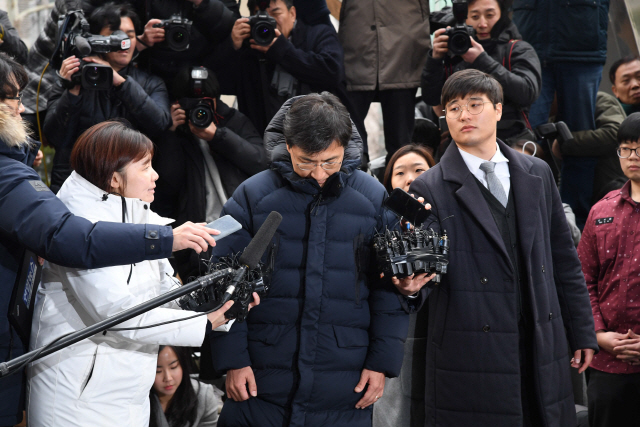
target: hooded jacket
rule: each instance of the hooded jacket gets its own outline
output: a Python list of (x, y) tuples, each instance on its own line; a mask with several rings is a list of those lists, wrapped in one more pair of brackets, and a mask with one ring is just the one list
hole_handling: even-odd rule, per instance
[(404, 313), (393, 284), (368, 279), (377, 267), (367, 263), (375, 231), (394, 226), (392, 216), (381, 207), (386, 191), (374, 178), (359, 170), (361, 141), (356, 131), (345, 152), (342, 169), (331, 176), (321, 189), (314, 179), (300, 177), (294, 172), (282, 132), (283, 119), (295, 98), (291, 98), (273, 119), (265, 135), (265, 146), (272, 159), (271, 170), (262, 172), (242, 183), (225, 206), (222, 214), (230, 214), (244, 227), (218, 243), (214, 250), (214, 259), (243, 250), (271, 211), (277, 211), (284, 216), (265, 259), (273, 268), (269, 294), (250, 312), (246, 322), (234, 324), (227, 335), (211, 333), (213, 366), (218, 372), (251, 366), (256, 378), (258, 395), (245, 402), (226, 401), (219, 425), (233, 419), (233, 425), (266, 425), (262, 418), (253, 418), (254, 408), (265, 419), (278, 425), (352, 427), (371, 426), (371, 408), (359, 411), (354, 407), (363, 394), (353, 392), (364, 368), (394, 376), (399, 374), (408, 324), (408, 315)]
[[(0, 107), (0, 314), (0, 361), (4, 362), (23, 354), (26, 346), (10, 324), (7, 315), (16, 279), (26, 248), (49, 261), (73, 267), (96, 268), (108, 265), (126, 264), (146, 259), (165, 258), (171, 255), (173, 240), (171, 227), (147, 224), (127, 225), (99, 222), (94, 224), (83, 218), (74, 216), (58, 198), (44, 185), (39, 176), (31, 167), (40, 144), (33, 141), (28, 142), (23, 125), (7, 109)], [(0, 425), (12, 425), (19, 423), (22, 416), (23, 376), (20, 372), (1, 380), (0, 395)]]
[(539, 97), (541, 85), (541, 68), (536, 52), (527, 42), (523, 41), (515, 25), (503, 17), (495, 26), (491, 33), (491, 39), (479, 41), (485, 51), (478, 56), (473, 63), (464, 62), (461, 57), (437, 59), (432, 57), (432, 51), (430, 51), (422, 74), (422, 89), (423, 99), (430, 105), (440, 105), (442, 89), (446, 80), (451, 74), (464, 69), (473, 68), (489, 74), (502, 85), (504, 97), (502, 118), (498, 123), (498, 137), (504, 139), (517, 134), (528, 126), (527, 118), (529, 107)]
[[(28, 370), (27, 419), (32, 427), (58, 426), (85, 426), (89, 421), (92, 426), (122, 426), (141, 427), (149, 424), (149, 390), (153, 385), (159, 345), (201, 346), (206, 329), (207, 317), (201, 316), (186, 321), (193, 313), (179, 309), (175, 303), (169, 303), (120, 324), (120, 328), (140, 327), (173, 320), (184, 319), (179, 322), (148, 329), (102, 333), (74, 344), (33, 363)], [(48, 344), (58, 337), (84, 328), (166, 292), (179, 285), (172, 277), (173, 271), (167, 259), (97, 269), (78, 269), (64, 267), (50, 263), (45, 264), (34, 313), (30, 346), (32, 350)], [(59, 197), (73, 213), (94, 222), (103, 221), (166, 225), (173, 220), (160, 217), (151, 211), (147, 202), (106, 193), (89, 182), (74, 171), (59, 192)]]

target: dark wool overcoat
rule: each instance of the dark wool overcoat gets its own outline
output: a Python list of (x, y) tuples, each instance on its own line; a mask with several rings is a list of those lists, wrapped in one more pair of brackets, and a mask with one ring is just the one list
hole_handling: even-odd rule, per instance
[(272, 210), (283, 215), (273, 246), (265, 256), (274, 266), (269, 294), (250, 312), (246, 322), (233, 324), (229, 332), (211, 334), (211, 345), (214, 368), (219, 371), (251, 366), (257, 382), (257, 397), (241, 402), (226, 400), (218, 426), (371, 427), (371, 407), (361, 411), (354, 407), (363, 394), (353, 391), (364, 368), (397, 377), (401, 367), (409, 317), (402, 309), (399, 296), (392, 284), (365, 278), (375, 267), (365, 265), (374, 233), (396, 221), (381, 206), (387, 193), (378, 181), (359, 170), (360, 148), (353, 139), (346, 150), (342, 169), (331, 176), (321, 189), (314, 179), (300, 177), (294, 172), (281, 131), (282, 120), (294, 98), (286, 103), (267, 129), (265, 145), (272, 156), (272, 169), (255, 175), (240, 185), (221, 213), (230, 214), (243, 225), (243, 229), (221, 240), (214, 249), (214, 257), (243, 250)]
[[(447, 231), (451, 244), (449, 271), (429, 295), (423, 290), (422, 295), (429, 305), (429, 323), (426, 366), (426, 426), (510, 427), (522, 425), (518, 320), (516, 294), (517, 278), (499, 230), (475, 178), (466, 165), (456, 145), (451, 143), (439, 164), (422, 174), (411, 186), (410, 192), (426, 199), (442, 222), (441, 227)], [(533, 323), (533, 354), (526, 356), (532, 358), (535, 389), (531, 391), (541, 405), (543, 425), (550, 427), (576, 426), (574, 401), (570, 377), (570, 359), (567, 339), (572, 352), (578, 349), (598, 349), (587, 289), (557, 189), (550, 169), (542, 160), (524, 155), (499, 142), (500, 151), (509, 159), (510, 182), (515, 202), (518, 238), (527, 280), (522, 289), (530, 303)]]

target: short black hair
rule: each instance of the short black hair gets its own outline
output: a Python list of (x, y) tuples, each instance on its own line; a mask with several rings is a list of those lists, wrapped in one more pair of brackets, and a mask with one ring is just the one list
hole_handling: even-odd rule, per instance
[(618, 145), (628, 142), (638, 142), (640, 139), (640, 112), (636, 112), (629, 115), (621, 124), (619, 128), (617, 137)]
[(0, 81), (2, 84), (0, 87), (0, 99), (3, 100), (9, 97), (15, 97), (27, 86), (28, 80), (28, 76), (23, 66), (12, 57), (3, 52), (0, 52)]
[[(293, 4), (293, 0), (281, 0), (286, 6), (288, 10), (292, 8), (291, 7), (295, 4)], [(272, 3), (278, 1), (276, 0), (270, 0), (271, 2)]]
[(123, 3), (117, 4), (113, 2), (108, 2), (101, 6), (96, 8), (90, 15), (88, 19), (90, 30), (92, 34), (99, 34), (104, 27), (108, 26), (112, 32), (120, 29), (121, 22), (121, 18), (126, 17), (130, 18), (132, 20), (136, 34), (141, 34), (141, 23), (139, 18), (132, 6), (128, 3)]
[(636, 55), (628, 55), (619, 59), (612, 64), (609, 71), (609, 77), (612, 84), (615, 85), (615, 78), (617, 70), (622, 65), (635, 61), (640, 60), (640, 56)]
[(298, 98), (291, 106), (285, 117), (283, 131), (288, 147), (296, 146), (302, 149), (305, 153), (314, 154), (324, 151), (336, 140), (341, 147), (347, 147), (352, 135), (352, 123), (348, 111), (336, 96), (328, 92), (324, 92), (320, 94), (314, 93)]
[(475, 69), (466, 69), (455, 73), (447, 79), (443, 87), (441, 97), (441, 104), (444, 108), (451, 100), (458, 98), (463, 98), (469, 95), (478, 94), (485, 94), (494, 105), (503, 102), (503, 90), (501, 85), (495, 78), (488, 74)]
[(208, 69), (207, 68), (208, 76), (203, 82), (201, 95), (197, 96), (194, 92), (191, 76), (192, 67), (184, 67), (178, 71), (173, 81), (171, 88), (171, 94), (174, 99), (202, 97), (208, 97), (216, 99), (220, 96), (220, 85), (215, 73)]

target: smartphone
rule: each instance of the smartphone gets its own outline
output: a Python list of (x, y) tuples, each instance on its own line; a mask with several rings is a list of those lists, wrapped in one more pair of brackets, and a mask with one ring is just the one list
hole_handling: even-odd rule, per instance
[(387, 199), (383, 203), (386, 207), (415, 226), (419, 226), (425, 222), (427, 218), (431, 215), (430, 211), (426, 209), (424, 205), (411, 195), (400, 188), (396, 188), (391, 193)]
[(221, 234), (213, 236), (216, 241), (218, 241), (242, 228), (241, 224), (237, 221), (230, 215), (226, 215), (206, 225), (206, 227), (218, 230)]

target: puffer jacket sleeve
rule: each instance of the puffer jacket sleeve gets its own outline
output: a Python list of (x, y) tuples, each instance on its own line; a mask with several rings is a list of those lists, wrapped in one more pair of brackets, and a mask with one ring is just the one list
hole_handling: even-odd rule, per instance
[[(370, 370), (383, 373), (388, 377), (398, 377), (404, 356), (404, 345), (407, 335), (409, 323), (409, 316), (403, 308), (397, 292), (391, 282), (387, 280), (370, 280), (372, 288), (368, 301), (371, 314), (371, 321), (369, 329), (370, 342), (364, 368)], [(378, 229), (392, 228), (396, 218), (389, 212), (381, 212), (382, 225)], [(371, 272), (372, 279), (377, 276), (376, 271)]]
[(422, 96), (424, 101), (429, 105), (436, 106), (440, 104), (441, 100), (441, 94), (446, 78), (444, 63), (443, 59), (432, 58), (432, 51), (429, 51), (425, 66), (422, 72), (421, 81)]
[(172, 123), (168, 91), (163, 81), (159, 77), (153, 76), (147, 76), (147, 81), (144, 88), (135, 80), (130, 75), (122, 85), (122, 87), (113, 91), (122, 102), (126, 108), (128, 113), (136, 120), (136, 124), (146, 135), (153, 136), (169, 128)]
[(470, 64), (470, 68), (477, 69), (493, 76), (502, 86), (505, 98), (512, 103), (521, 107), (527, 108), (539, 97), (541, 85), (541, 66), (537, 54), (531, 45), (524, 41), (519, 40), (508, 46), (508, 51), (513, 50), (506, 57), (504, 65), (484, 52), (479, 55), (474, 62)]
[(3, 11), (0, 11), (0, 23), (3, 28), (3, 35), (2, 44), (0, 44), (0, 51), (4, 52), (13, 57), (21, 64), (26, 66), (28, 50), (24, 42), (20, 38), (18, 33), (9, 20), (7, 12)]
[[(247, 337), (248, 333), (247, 322), (235, 322), (228, 332), (211, 331), (210, 337), (212, 360), (214, 369), (219, 372), (251, 366), (251, 360), (249, 354)], [(217, 244), (212, 253), (212, 261), (217, 261), (220, 257), (229, 256), (242, 251), (251, 240), (250, 230), (252, 221), (247, 196), (245, 192), (246, 188), (243, 183), (234, 193), (224, 206), (220, 216), (230, 215), (242, 225), (242, 229), (230, 235)]]
[[(148, 299), (145, 295), (134, 295), (129, 291), (128, 280), (129, 269), (122, 266), (88, 270), (78, 270), (49, 265), (53, 273), (49, 277), (54, 278), (64, 276), (63, 283), (69, 287), (86, 313), (96, 322), (101, 321), (120, 312), (131, 308), (144, 302)], [(181, 321), (146, 329), (120, 331), (112, 329), (109, 333), (117, 334), (123, 338), (138, 343), (186, 346), (200, 346), (204, 338), (207, 324), (207, 317), (203, 315), (187, 320), (186, 318), (193, 316), (194, 312), (158, 307), (120, 324), (114, 328), (125, 328), (142, 327), (168, 321), (177, 320)]]
[(57, 81), (52, 87), (51, 94), (49, 100), (47, 114), (43, 126), (43, 134), (49, 144), (57, 149), (61, 149), (65, 144), (72, 143), (70, 140), (76, 133), (80, 114), (76, 113), (82, 110), (83, 93), (81, 91), (78, 96), (73, 95), (59, 84)]
[[(99, 222), (94, 224), (83, 218), (73, 215), (66, 207), (40, 180), (38, 175), (32, 170), (28, 174), (7, 167), (0, 176), (0, 230), (38, 255), (56, 264), (79, 268), (96, 268), (140, 262), (146, 259), (166, 258), (172, 254), (173, 236), (171, 227), (167, 226)], [(155, 238), (149, 238), (152, 234)]]

